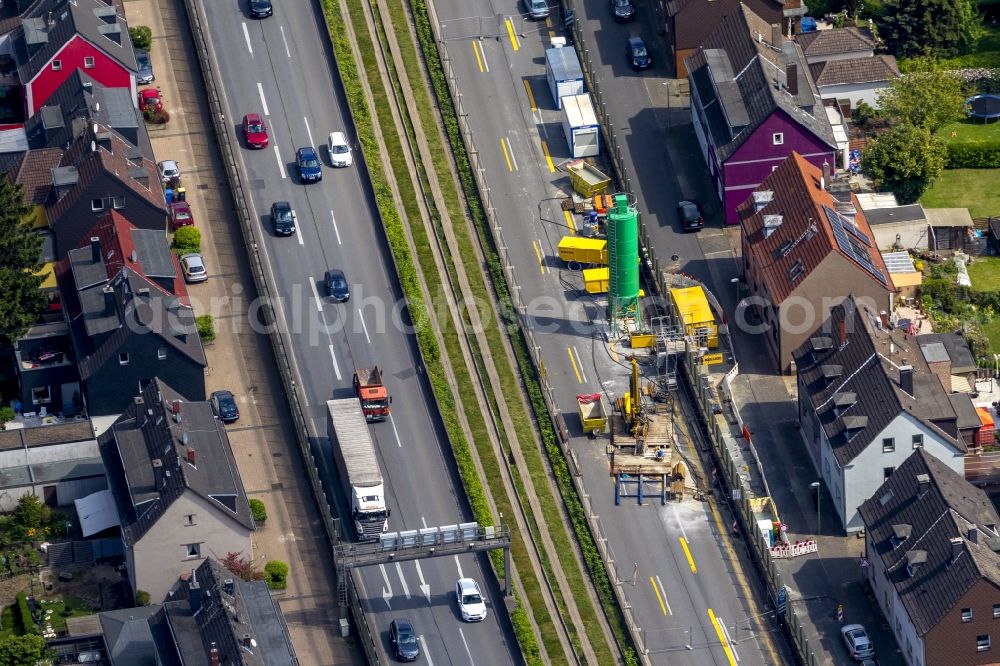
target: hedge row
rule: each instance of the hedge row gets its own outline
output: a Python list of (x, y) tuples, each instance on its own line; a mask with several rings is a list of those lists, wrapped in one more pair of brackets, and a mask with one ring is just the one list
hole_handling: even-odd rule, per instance
[(440, 59), (430, 54), (437, 54), (424, 0), (410, 0), (416, 27), (453, 154), (472, 217), (480, 234), (490, 274), (499, 302), (500, 310), (513, 343), (519, 366), (553, 471), (589, 571), (625, 658), (626, 664), (638, 664), (638, 658), (624, 625), (624, 621), (611, 590), (611, 583), (587, 522), (584, 509), (572, 481), (566, 461), (558, 444), (551, 420), (534, 367), (528, 354), (528, 347), (517, 321), (499, 257), (493, 244), (468, 155), (462, 139), (457, 117)]
[(27, 598), (25, 592), (21, 592), (16, 595), (16, 601), (19, 619), (25, 634), (39, 634), (41, 633), (38, 625), (32, 616), (27, 602)]
[(947, 143), (947, 154), (946, 167), (951, 169), (964, 168), (1000, 168), (1000, 141), (976, 141), (964, 142), (952, 141)]

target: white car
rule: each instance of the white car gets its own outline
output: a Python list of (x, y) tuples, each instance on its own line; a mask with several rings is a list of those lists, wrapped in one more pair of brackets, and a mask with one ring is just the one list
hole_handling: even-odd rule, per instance
[(852, 659), (856, 661), (862, 661), (866, 659), (874, 657), (875, 651), (874, 647), (864, 627), (859, 624), (849, 624), (841, 627), (841, 632), (843, 639)]
[(161, 179), (165, 184), (172, 180), (180, 178), (181, 173), (177, 162), (173, 160), (166, 160), (158, 163), (157, 168)]
[(463, 620), (467, 622), (476, 622), (484, 620), (488, 614), (483, 596), (477, 583), (474, 579), (468, 578), (462, 578), (457, 581), (456, 586), (456, 597), (459, 611)]
[(179, 258), (185, 281), (191, 283), (204, 281), (208, 279), (208, 274), (202, 256), (196, 252), (183, 255)]
[(334, 132), (329, 135), (327, 144), (331, 165), (335, 167), (349, 167), (353, 163), (351, 150), (347, 142), (345, 135), (341, 132)]

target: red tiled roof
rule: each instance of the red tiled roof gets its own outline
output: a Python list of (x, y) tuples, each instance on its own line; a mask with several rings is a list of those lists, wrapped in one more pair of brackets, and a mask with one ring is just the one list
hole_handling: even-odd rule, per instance
[(59, 166), (63, 153), (60, 148), (43, 148), (45, 149), (30, 150), (24, 153), (16, 170), (15, 181), (23, 186), (24, 192), (24, 199), (26, 204), (44, 204), (49, 195), (52, 187), (52, 169)]
[(888, 81), (899, 77), (900, 73), (895, 58), (889, 55), (877, 55), (872, 57), (832, 60), (810, 64), (810, 71), (818, 87), (819, 86), (845, 84), (856, 84)]
[(794, 38), (800, 45), (807, 56), (818, 56), (842, 54), (857, 51), (872, 51), (875, 47), (875, 42), (867, 32), (854, 27), (826, 29), (797, 34)]

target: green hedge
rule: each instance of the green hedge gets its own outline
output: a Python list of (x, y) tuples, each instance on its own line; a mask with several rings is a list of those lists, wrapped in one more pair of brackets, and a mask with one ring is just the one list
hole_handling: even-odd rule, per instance
[(266, 522), (267, 516), (266, 508), (263, 502), (258, 499), (249, 499), (248, 503), (255, 524), (261, 526)]
[(19, 619), (21, 623), (24, 633), (29, 634), (40, 634), (40, 628), (34, 620), (28, 607), (26, 594), (21, 592), (16, 595), (16, 601)]
[(272, 590), (281, 590), (286, 589), (289, 570), (288, 564), (282, 561), (272, 560), (266, 563), (264, 569), (264, 578), (268, 588)]
[(984, 141), (962, 142), (952, 141), (947, 144), (947, 153), (946, 168), (1000, 168), (1000, 141)]

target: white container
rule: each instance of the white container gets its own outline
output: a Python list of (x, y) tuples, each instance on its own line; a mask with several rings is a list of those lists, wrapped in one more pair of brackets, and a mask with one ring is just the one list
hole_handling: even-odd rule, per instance
[(574, 48), (569, 46), (557, 46), (546, 50), (545, 54), (546, 66), (546, 78), (557, 109), (561, 109), (561, 98), (568, 95), (575, 95), (583, 93), (586, 89), (581, 66)]
[(571, 158), (594, 157), (600, 155), (600, 126), (590, 96), (586, 94), (567, 96), (562, 98), (562, 122), (566, 139), (570, 150)]

